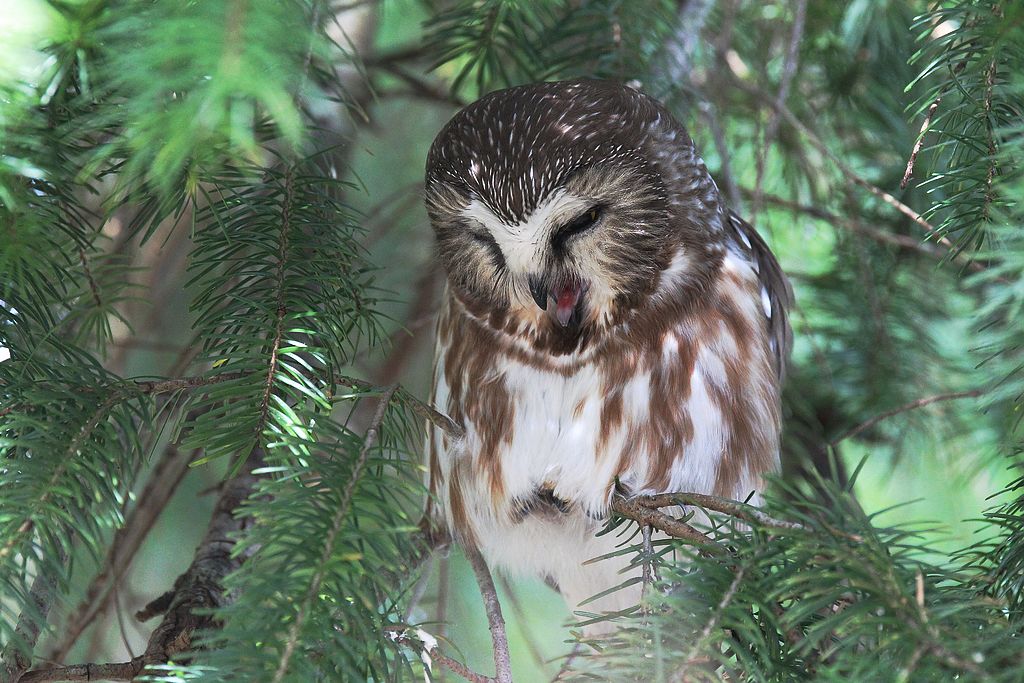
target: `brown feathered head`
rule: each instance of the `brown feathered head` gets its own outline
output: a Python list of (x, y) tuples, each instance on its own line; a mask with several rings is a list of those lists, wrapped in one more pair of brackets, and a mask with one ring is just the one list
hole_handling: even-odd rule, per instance
[(630, 314), (654, 298), (670, 278), (674, 295), (688, 287), (697, 296), (720, 260), (722, 249), (722, 211), (717, 190), (685, 130), (658, 102), (631, 88), (611, 82), (584, 80), (527, 85), (491, 93), (457, 113), (438, 135), (431, 148), (426, 165), (426, 203), (441, 260), (455, 295), (471, 314), (498, 328), (526, 336), (536, 345), (565, 354), (629, 321)]

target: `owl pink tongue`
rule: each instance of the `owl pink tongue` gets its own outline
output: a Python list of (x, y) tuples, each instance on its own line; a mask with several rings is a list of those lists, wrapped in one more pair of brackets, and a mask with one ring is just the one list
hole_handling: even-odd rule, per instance
[(582, 287), (577, 283), (568, 283), (557, 286), (552, 293), (555, 300), (555, 308), (554, 317), (563, 327), (567, 326), (571, 318), (580, 299)]

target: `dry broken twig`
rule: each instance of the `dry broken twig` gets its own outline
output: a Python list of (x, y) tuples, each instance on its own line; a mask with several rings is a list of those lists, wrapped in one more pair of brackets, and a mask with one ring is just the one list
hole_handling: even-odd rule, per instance
[(406, 627), (393, 627), (388, 629), (396, 642), (417, 652), (428, 672), (432, 672), (434, 662), (438, 663), (471, 683), (495, 683), (495, 679), (472, 670), (461, 662), (445, 655), (441, 652), (436, 638), (418, 628)]

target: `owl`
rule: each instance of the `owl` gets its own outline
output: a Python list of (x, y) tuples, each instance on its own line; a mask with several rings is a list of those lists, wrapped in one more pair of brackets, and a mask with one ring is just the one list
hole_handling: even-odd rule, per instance
[(774, 256), (753, 228), (728, 208), (687, 133), (663, 105), (635, 89), (613, 82), (580, 80), (527, 85), (494, 92), (458, 112), (433, 141), (426, 164), (425, 202), (447, 282), (439, 317), (431, 400), (465, 430), (458, 439), (434, 428), (428, 436), (429, 488), (428, 518), (459, 543), (477, 548), (492, 567), (542, 578), (562, 593), (570, 608), (592, 613), (625, 610), (638, 601), (640, 587), (613, 591), (594, 601), (588, 599), (629, 579), (629, 557), (588, 562), (616, 550), (622, 539), (598, 533), (607, 521), (612, 496), (693, 491), (756, 501), (763, 476), (779, 467), (780, 387), (791, 342), (787, 313), (792, 291)]

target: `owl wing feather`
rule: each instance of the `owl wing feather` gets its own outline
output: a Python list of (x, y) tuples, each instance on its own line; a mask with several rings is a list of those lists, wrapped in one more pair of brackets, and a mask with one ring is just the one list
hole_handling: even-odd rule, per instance
[(776, 360), (776, 370), (781, 381), (784, 377), (793, 341), (793, 335), (789, 320), (789, 311), (794, 301), (793, 291), (789, 281), (769, 247), (754, 228), (732, 210), (728, 210), (726, 225), (728, 234), (735, 248), (742, 252), (755, 267), (761, 288), (762, 306), (767, 319), (770, 343)]

